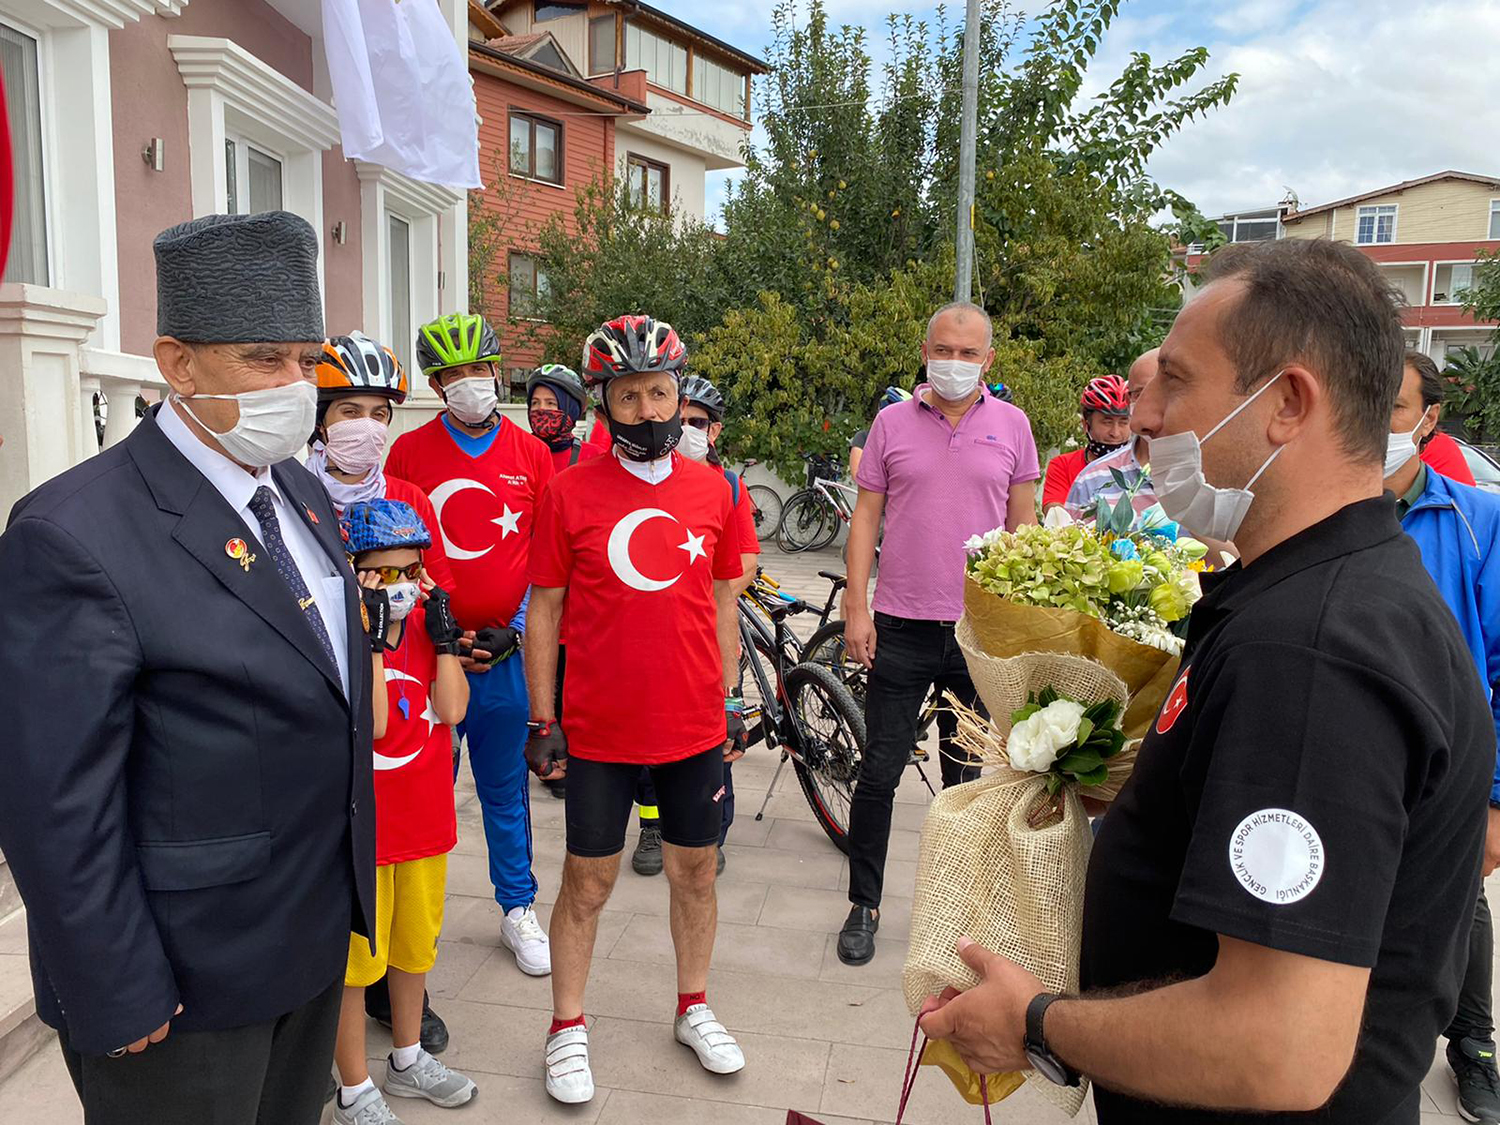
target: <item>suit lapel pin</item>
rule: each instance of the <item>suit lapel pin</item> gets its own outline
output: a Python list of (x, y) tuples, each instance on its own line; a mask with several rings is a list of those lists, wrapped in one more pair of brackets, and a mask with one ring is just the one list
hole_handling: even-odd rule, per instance
[(250, 552), (244, 540), (239, 538), (232, 538), (226, 542), (224, 550), (227, 556), (238, 562), (243, 570), (248, 572), (251, 563), (256, 560), (256, 556)]

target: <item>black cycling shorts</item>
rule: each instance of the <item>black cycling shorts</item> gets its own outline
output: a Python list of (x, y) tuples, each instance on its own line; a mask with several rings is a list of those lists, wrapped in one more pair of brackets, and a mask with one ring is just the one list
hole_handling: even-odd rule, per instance
[[(612, 856), (622, 851), (642, 765), (595, 761), (570, 756), (566, 767), (566, 843), (568, 852), (583, 857)], [(663, 841), (680, 847), (697, 848), (719, 844), (725, 788), (722, 742), (716, 742), (711, 748), (680, 761), (648, 767), (657, 796)]]

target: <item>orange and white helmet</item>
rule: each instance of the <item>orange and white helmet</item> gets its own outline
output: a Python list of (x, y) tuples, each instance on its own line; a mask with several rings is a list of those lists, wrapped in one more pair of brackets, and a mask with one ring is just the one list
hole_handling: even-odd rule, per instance
[(325, 404), (335, 398), (350, 394), (377, 394), (387, 396), (398, 404), (407, 398), (409, 387), (406, 372), (391, 349), (356, 331), (346, 336), (332, 337), (324, 342), (322, 355), (316, 369), (320, 403)]

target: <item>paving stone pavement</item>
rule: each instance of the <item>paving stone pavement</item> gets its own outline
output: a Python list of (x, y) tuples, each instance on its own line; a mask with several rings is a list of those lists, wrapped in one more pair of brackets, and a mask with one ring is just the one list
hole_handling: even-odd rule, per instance
[[(608, 1125), (777, 1125), (795, 1108), (828, 1125), (893, 1123), (913, 1024), (899, 993), (918, 837), (929, 793), (911, 770), (898, 793), (887, 878), (888, 895), (876, 959), (855, 970), (839, 963), (833, 946), (846, 911), (847, 862), (817, 829), (790, 769), (782, 774), (762, 822), (753, 819), (775, 771), (776, 758), (761, 746), (735, 767), (737, 810), (719, 890), (720, 925), (709, 992), (716, 1013), (743, 1044), (749, 1066), (737, 1077), (711, 1077), (672, 1037), (675, 990), (664, 878), (638, 878), (626, 864), (599, 931), (587, 1000), (597, 1092), (592, 1104), (568, 1108), (549, 1101), (541, 1080), (541, 1051), (550, 1011), (549, 982), (523, 976), (498, 941), (499, 915), (488, 880), (482, 829), (471, 777), (465, 769), (458, 790), (460, 841), (450, 860), (448, 906), (439, 959), (429, 981), (434, 1006), (449, 1023), (453, 1042), (442, 1060), (475, 1078), (481, 1093), (469, 1106), (451, 1111), (405, 1101), (393, 1107), (408, 1125), (527, 1125), (544, 1122)], [(54, 1041), (0, 1087), (0, 1121), (7, 1125), (80, 1125), (82, 1117)], [(540, 918), (547, 924), (563, 860), (563, 805), (534, 786), (532, 796)], [(923, 1071), (905, 1118), (912, 1125), (981, 1121), (980, 1111), (964, 1103), (939, 1071)], [(811, 556), (785, 556), (771, 548), (762, 559), (787, 589), (821, 605), (828, 588), (818, 569), (843, 570), (836, 548)], [(1059, 1125), (1065, 1118), (1024, 1089), (994, 1109), (994, 1120), (1012, 1125)], [(1453, 1081), (1439, 1059), (1424, 1084), (1423, 1122), (1458, 1121)], [(378, 1081), (390, 1039), (372, 1024), (370, 1048)], [(1095, 1121), (1090, 1103), (1078, 1120)]]

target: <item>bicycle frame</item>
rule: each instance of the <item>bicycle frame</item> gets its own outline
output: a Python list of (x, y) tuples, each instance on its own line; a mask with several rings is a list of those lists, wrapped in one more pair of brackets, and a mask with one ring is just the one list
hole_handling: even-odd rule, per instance
[(846, 524), (852, 522), (853, 508), (858, 494), (856, 489), (836, 481), (820, 478), (815, 482), (814, 487), (832, 507), (840, 519)]

